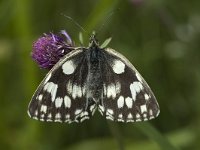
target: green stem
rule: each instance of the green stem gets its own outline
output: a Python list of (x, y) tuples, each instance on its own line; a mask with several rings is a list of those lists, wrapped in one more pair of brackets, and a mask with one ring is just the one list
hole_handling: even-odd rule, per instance
[(124, 142), (123, 141), (123, 137), (120, 131), (119, 125), (117, 123), (108, 121), (107, 122), (111, 132), (117, 143), (119, 148), (119, 150), (125, 150)]

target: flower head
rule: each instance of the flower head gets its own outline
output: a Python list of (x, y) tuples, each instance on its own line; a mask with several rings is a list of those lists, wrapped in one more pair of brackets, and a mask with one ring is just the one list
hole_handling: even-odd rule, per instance
[(71, 39), (69, 35), (64, 30), (58, 35), (56, 35), (52, 33), (48, 34), (43, 34), (45, 35), (41, 37), (35, 42), (34, 42), (33, 46), (32, 55), (31, 53), (33, 59), (38, 63), (41, 68), (47, 69), (51, 69), (60, 59), (62, 57), (68, 53), (72, 50), (73, 44)]

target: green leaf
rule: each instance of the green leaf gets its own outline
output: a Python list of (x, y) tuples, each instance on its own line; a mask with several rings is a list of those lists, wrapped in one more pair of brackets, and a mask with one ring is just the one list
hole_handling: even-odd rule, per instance
[(104, 48), (109, 44), (112, 39), (112, 37), (111, 37), (107, 39), (102, 43), (102, 46), (101, 44), (100, 48)]
[(79, 32), (79, 40), (82, 46), (83, 45), (84, 45), (83, 35), (82, 32)]
[(170, 142), (167, 138), (160, 133), (156, 128), (149, 123), (148, 122), (144, 122), (142, 123), (136, 124), (136, 127), (139, 129), (147, 136), (151, 139), (155, 141), (160, 146), (162, 150), (178, 150), (178, 148), (177, 148), (171, 143)]

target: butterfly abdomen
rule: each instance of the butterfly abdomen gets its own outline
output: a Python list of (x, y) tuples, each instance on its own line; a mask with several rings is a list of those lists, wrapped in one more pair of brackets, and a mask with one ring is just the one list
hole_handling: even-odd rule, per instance
[(87, 86), (89, 93), (90, 96), (94, 98), (95, 101), (99, 101), (100, 98), (102, 94), (103, 85), (101, 71), (101, 59), (102, 55), (100, 49), (96, 47), (91, 47), (89, 50), (88, 62), (89, 65), (87, 82)]

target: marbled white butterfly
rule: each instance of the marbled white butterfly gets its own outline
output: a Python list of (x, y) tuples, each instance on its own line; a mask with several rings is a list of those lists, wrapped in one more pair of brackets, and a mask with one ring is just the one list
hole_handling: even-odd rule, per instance
[(94, 113), (97, 108), (100, 113), (108, 119), (120, 122), (133, 122), (150, 120), (158, 116), (160, 111), (159, 106), (154, 95), (146, 82), (143, 78), (130, 62), (121, 54), (110, 48), (100, 48), (100, 47), (93, 33), (90, 39), (89, 47), (77, 47), (60, 59), (56, 64), (49, 72), (40, 84), (32, 98), (28, 108), (28, 113), (30, 117), (40, 121), (61, 122), (81, 122), (91, 117)]

